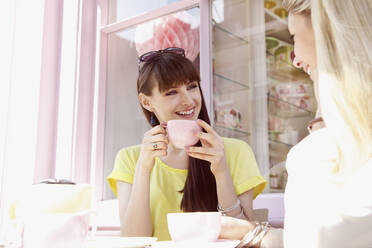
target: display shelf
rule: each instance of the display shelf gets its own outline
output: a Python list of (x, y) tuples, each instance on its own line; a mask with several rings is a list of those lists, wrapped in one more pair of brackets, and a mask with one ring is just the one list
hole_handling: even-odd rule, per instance
[[(276, 131), (269, 133), (268, 144), (269, 142), (269, 156), (271, 168), (270, 171), (279, 164), (285, 163), (289, 151), (303, 136), (307, 121), (304, 120), (310, 119), (314, 116), (315, 102), (313, 94), (309, 93), (310, 90), (302, 94), (296, 91), (296, 94), (282, 94), (278, 89), (285, 86), (282, 84), (288, 85), (292, 83), (303, 84), (309, 83), (309, 76), (301, 69), (295, 67), (290, 58), (289, 49), (276, 56), (274, 51), (281, 46), (292, 45), (294, 44), (288, 29), (288, 18), (282, 18), (275, 14), (273, 10), (265, 9), (265, 36), (272, 37), (277, 39), (279, 43), (275, 48), (270, 46), (271, 43), (267, 43), (266, 60), (266, 65), (268, 89), (267, 97), (268, 99), (268, 110), (269, 114), (280, 118), (280, 127), (273, 125), (279, 130), (283, 132)], [(281, 176), (280, 179), (280, 188), (271, 188), (270, 185), (268, 191), (272, 193), (284, 193), (286, 185), (286, 180)], [(275, 172), (281, 175), (280, 171)]]
[(275, 158), (281, 158), (281, 160), (285, 160), (288, 152), (292, 147), (293, 146), (290, 146), (282, 144), (275, 142), (270, 142), (270, 139), (269, 141), (270, 157)]
[(214, 94), (224, 94), (236, 92), (245, 90), (249, 90), (249, 86), (245, 84), (229, 78), (223, 75), (216, 73), (213, 74), (214, 78)]
[(212, 19), (213, 27), (213, 45), (215, 49), (220, 50), (225, 49), (229, 49), (234, 47), (243, 46), (249, 44), (249, 41), (244, 37), (234, 33), (234, 32), (230, 31), (226, 28), (218, 24), (214, 21)]
[(286, 146), (290, 148), (294, 146), (295, 145), (289, 144), (288, 144), (284, 142), (277, 140), (273, 139), (269, 139), (270, 143), (272, 143)]
[(276, 164), (280, 161), (285, 161), (286, 159), (287, 154), (289, 151), (293, 146), (284, 142), (279, 141), (276, 139), (269, 139), (269, 149), (270, 153), (269, 155), (271, 163), (273, 161), (277, 161), (273, 163)]
[[(293, 66), (289, 58), (289, 49), (279, 49), (275, 57), (275, 48), (269, 50), (267, 55), (261, 45), (254, 42), (262, 42), (266, 35), (280, 40), (277, 47), (293, 44), (288, 28), (287, 18), (281, 18), (272, 11), (267, 9), (263, 10), (262, 5), (258, 6), (247, 0), (233, 0), (229, 1), (214, 1), (212, 25), (212, 43), (213, 93), (212, 91), (214, 122), (213, 127), (219, 135), (243, 140), (254, 146), (257, 142), (250, 129), (255, 124), (252, 120), (257, 112), (253, 85), (252, 78), (265, 78), (269, 90), (266, 97), (260, 97), (263, 101), (267, 100), (268, 110), (268, 115), (273, 115), (282, 119), (280, 128), (281, 132), (271, 135), (264, 141), (268, 148), (262, 150), (266, 159), (262, 159), (263, 168), (271, 169), (271, 164), (275, 165), (286, 160), (286, 156), (295, 142), (303, 137), (303, 130), (306, 126), (307, 120), (312, 118), (314, 109), (312, 95), (288, 94), (280, 93), (279, 89), (286, 86), (281, 85), (275, 88), (276, 84), (289, 83), (304, 84), (309, 83), (309, 77), (304, 71)], [(259, 21), (252, 16), (256, 9), (260, 11)], [(259, 66), (251, 66), (258, 61), (263, 61), (265, 58), (267, 62), (266, 66), (260, 62)], [(283, 192), (285, 189), (268, 189), (274, 193)], [(260, 120), (260, 125), (266, 125), (269, 119)], [(264, 28), (263, 32), (257, 33), (257, 25)], [(230, 114), (229, 109), (235, 110), (240, 115)], [(233, 128), (228, 126), (244, 127), (242, 128)], [(297, 140), (295, 131), (299, 132)], [(263, 22), (262, 14), (266, 23), (261, 23)], [(256, 49), (259, 45), (260, 49)]]
[(225, 126), (224, 125), (219, 123), (215, 123), (214, 127), (219, 128), (217, 129), (224, 130), (230, 132), (234, 132), (244, 136), (250, 136), (250, 133), (249, 132), (238, 128), (234, 128)]
[[(267, 96), (268, 96), (269, 104), (269, 110), (270, 114), (272, 114), (282, 118), (290, 118), (297, 117), (310, 116), (314, 116), (316, 112), (309, 110), (280, 98), (272, 95), (268, 93)], [(280, 105), (282, 109), (278, 109), (274, 104), (280, 104)]]
[(226, 137), (232, 137), (245, 140), (247, 141), (249, 138), (250, 137), (250, 133), (247, 131), (240, 129), (223, 126), (223, 124), (217, 123), (216, 122), (213, 126), (219, 135)]

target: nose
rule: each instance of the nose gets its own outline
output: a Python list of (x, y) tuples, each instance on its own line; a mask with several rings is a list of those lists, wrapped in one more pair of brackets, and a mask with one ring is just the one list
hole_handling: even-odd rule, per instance
[(183, 90), (181, 94), (181, 101), (182, 105), (188, 106), (193, 104), (193, 99), (191, 93), (192, 92), (190, 92), (186, 89), (187, 90)]

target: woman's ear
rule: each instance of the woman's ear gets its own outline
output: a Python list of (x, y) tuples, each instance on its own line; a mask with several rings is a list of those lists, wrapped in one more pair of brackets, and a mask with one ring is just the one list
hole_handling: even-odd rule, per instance
[(151, 112), (153, 112), (153, 110), (150, 99), (149, 97), (142, 93), (139, 93), (138, 97), (139, 101), (142, 106), (142, 107)]

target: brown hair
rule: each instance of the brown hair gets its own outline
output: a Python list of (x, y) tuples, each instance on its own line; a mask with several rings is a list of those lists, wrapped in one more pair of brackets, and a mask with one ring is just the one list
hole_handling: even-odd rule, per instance
[[(137, 83), (137, 94), (142, 93), (150, 97), (153, 89), (157, 84), (161, 93), (173, 87), (187, 83), (197, 81), (200, 85), (200, 77), (197, 70), (190, 60), (180, 55), (171, 53), (164, 53), (144, 63), (140, 68)], [(188, 173), (184, 188), (179, 191), (183, 196), (180, 207), (184, 212), (203, 211), (216, 211), (218, 202), (217, 197), (217, 193), (215, 177), (210, 170), (210, 163), (206, 161), (189, 157), (188, 168)], [(199, 86), (201, 97), (201, 109), (198, 118), (203, 120), (209, 124), (210, 122), (203, 95)], [(153, 115), (154, 121), (153, 126), (159, 125), (159, 121), (154, 114), (142, 107), (144, 113), (147, 120), (151, 125), (151, 115)], [(200, 142), (195, 146), (201, 146)]]

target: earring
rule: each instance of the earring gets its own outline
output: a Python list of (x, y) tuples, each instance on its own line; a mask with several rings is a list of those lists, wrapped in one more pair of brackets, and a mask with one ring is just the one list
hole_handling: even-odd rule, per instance
[(150, 120), (150, 122), (151, 126), (155, 126), (156, 124), (156, 118), (154, 113), (151, 113)]

